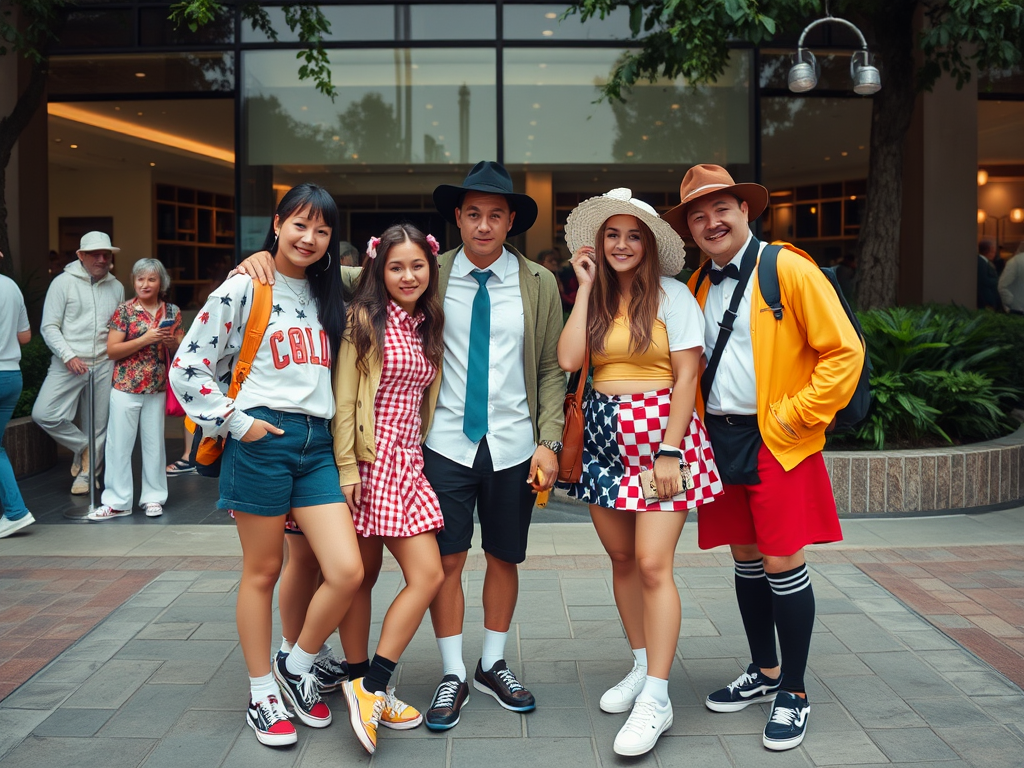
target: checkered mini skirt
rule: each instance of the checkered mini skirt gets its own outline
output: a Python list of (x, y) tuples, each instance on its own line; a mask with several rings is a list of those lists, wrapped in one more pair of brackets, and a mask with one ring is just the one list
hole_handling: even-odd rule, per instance
[(640, 486), (640, 472), (653, 467), (654, 457), (662, 441), (670, 412), (671, 388), (630, 395), (611, 396), (591, 391), (584, 405), (585, 422), (582, 478), (579, 482), (568, 487), (569, 495), (600, 507), (633, 511), (686, 511), (714, 500), (723, 490), (710, 443), (703, 424), (694, 411), (682, 448), (685, 460), (691, 467), (695, 487), (665, 501), (645, 501)]

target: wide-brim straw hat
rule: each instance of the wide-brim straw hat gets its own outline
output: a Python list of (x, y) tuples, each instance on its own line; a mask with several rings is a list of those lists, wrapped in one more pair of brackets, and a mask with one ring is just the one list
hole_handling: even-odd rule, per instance
[(690, 235), (687, 220), (687, 211), (689, 204), (706, 195), (727, 192), (748, 204), (748, 222), (757, 219), (767, 208), (769, 201), (769, 192), (764, 186), (754, 183), (736, 183), (726, 169), (720, 166), (711, 164), (700, 164), (689, 169), (681, 182), (680, 189), (681, 203), (665, 213), (663, 219), (684, 238)]
[(647, 225), (655, 235), (661, 274), (675, 277), (684, 267), (685, 248), (680, 237), (657, 213), (648, 203), (632, 197), (630, 188), (616, 188), (602, 195), (588, 199), (578, 205), (568, 216), (565, 227), (566, 242), (573, 254), (582, 246), (595, 246), (598, 233), (605, 221), (612, 216), (620, 214), (632, 215)]
[(105, 250), (113, 252), (120, 252), (120, 248), (112, 246), (110, 236), (104, 232), (96, 231), (90, 231), (81, 237), (79, 251), (83, 252)]
[(474, 166), (467, 175), (462, 186), (443, 184), (434, 189), (433, 198), (437, 211), (451, 224), (457, 225), (455, 210), (464, 194), (471, 191), (505, 196), (511, 211), (515, 213), (513, 224), (508, 233), (510, 237), (526, 232), (535, 222), (538, 215), (538, 207), (536, 202), (526, 194), (514, 192), (511, 178), (507, 170), (501, 164), (491, 161), (481, 161)]

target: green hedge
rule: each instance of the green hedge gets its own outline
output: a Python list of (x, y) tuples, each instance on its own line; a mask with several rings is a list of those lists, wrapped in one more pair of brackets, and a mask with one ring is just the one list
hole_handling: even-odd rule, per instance
[(837, 439), (831, 447), (908, 447), (967, 442), (994, 438), (1010, 432), (1017, 426), (1009, 414), (1024, 398), (1024, 317), (946, 306), (902, 307), (858, 313), (865, 334), (873, 368), (871, 379), (872, 403), (867, 420), (852, 434)]

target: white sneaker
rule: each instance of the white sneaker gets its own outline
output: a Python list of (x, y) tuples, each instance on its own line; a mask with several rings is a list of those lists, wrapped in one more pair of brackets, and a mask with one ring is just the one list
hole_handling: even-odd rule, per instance
[(84, 472), (80, 472), (76, 477), (71, 487), (71, 495), (84, 495), (89, 493), (90, 487), (90, 476)]
[(30, 512), (21, 518), (13, 521), (0, 516), (0, 538), (4, 538), (34, 523), (35, 519)]
[(605, 692), (601, 698), (599, 705), (601, 710), (607, 713), (620, 713), (628, 711), (633, 705), (637, 697), (643, 689), (645, 684), (647, 671), (647, 667), (634, 664), (629, 673), (617, 684)]
[(661, 734), (673, 724), (673, 710), (670, 702), (663, 709), (651, 698), (638, 697), (626, 722), (617, 734), (613, 744), (613, 749), (616, 754), (627, 756), (638, 756), (649, 752), (655, 745)]
[(154, 502), (149, 502), (142, 505), (142, 509), (147, 517), (160, 517), (163, 513), (163, 508), (161, 504)]
[(85, 517), (89, 520), (94, 521), (102, 521), (119, 517), (128, 516), (132, 514), (132, 510), (117, 510), (108, 505), (102, 505), (91, 512)]

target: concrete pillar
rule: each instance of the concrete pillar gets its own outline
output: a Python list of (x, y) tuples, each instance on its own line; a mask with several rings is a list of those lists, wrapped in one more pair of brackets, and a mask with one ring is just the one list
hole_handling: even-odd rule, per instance
[(526, 257), (533, 260), (540, 251), (552, 248), (555, 243), (554, 232), (554, 203), (552, 173), (527, 171), (525, 175), (525, 192), (537, 202), (539, 212), (537, 221), (526, 234)]
[(898, 300), (900, 304), (953, 303), (972, 307), (976, 306), (977, 210), (977, 149), (978, 139), (976, 78), (959, 90), (951, 77), (942, 76), (931, 91), (918, 96), (913, 119), (905, 144), (900, 269)]

